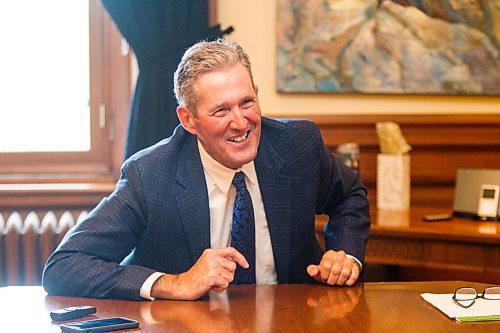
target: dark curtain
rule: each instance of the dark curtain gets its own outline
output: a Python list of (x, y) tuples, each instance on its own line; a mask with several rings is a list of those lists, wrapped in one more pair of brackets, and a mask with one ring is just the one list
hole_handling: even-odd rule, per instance
[(118, 28), (133, 50), (137, 58), (139, 67), (139, 73), (131, 104), (125, 152), (125, 159), (139, 150), (149, 146), (166, 137), (171, 135), (178, 122), (175, 110), (177, 105), (173, 91), (173, 74), (185, 49), (196, 42), (204, 39), (211, 40), (230, 32), (232, 28), (224, 32), (220, 31), (219, 26), (213, 27), (208, 27), (208, 0), (102, 0), (103, 4)]

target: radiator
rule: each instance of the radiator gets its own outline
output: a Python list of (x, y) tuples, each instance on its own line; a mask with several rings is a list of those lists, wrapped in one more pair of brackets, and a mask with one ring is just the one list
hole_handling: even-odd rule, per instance
[[(24, 219), (19, 212), (12, 212), (8, 217), (4, 219), (4, 214), (0, 214), (0, 286), (13, 285), (39, 285), (41, 281), (41, 274), (46, 261), (70, 228), (81, 221), (87, 214), (87, 211), (73, 212), (73, 213), (66, 211), (59, 218), (51, 211), (44, 213), (29, 212)], [(40, 215), (44, 217), (40, 219)]]

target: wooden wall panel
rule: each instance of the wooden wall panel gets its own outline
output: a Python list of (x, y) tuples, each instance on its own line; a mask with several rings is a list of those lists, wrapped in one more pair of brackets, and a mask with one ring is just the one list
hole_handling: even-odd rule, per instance
[(342, 143), (353, 142), (360, 144), (361, 174), (362, 179), (369, 191), (370, 198), (374, 203), (376, 184), (376, 157), (379, 151), (378, 139), (376, 133), (375, 126), (376, 122), (391, 121), (399, 124), (404, 136), (412, 147), (410, 154), (411, 160), (412, 205), (426, 205), (451, 206), (453, 201), (454, 187), (457, 168), (500, 168), (500, 115), (420, 115), (416, 116), (390, 115), (368, 116), (327, 116), (307, 117), (319, 125), (324, 140), (331, 150), (335, 151), (337, 145)]

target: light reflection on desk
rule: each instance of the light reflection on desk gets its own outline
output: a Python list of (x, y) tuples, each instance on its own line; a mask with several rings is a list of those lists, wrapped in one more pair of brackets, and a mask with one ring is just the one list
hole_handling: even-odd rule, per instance
[[(152, 302), (141, 302), (140, 307), (140, 313), (143, 322), (156, 326), (168, 323), (168, 327), (175, 331), (200, 332), (220, 332), (229, 333), (245, 331), (256, 332), (274, 332), (273, 323), (280, 318), (273, 318), (283, 311), (283, 304), (279, 304), (277, 309), (274, 302), (277, 297), (281, 299), (284, 295), (277, 295), (275, 291), (282, 292), (274, 285), (260, 285), (254, 292), (254, 298), (246, 293), (243, 308), (247, 310), (242, 312), (241, 295), (237, 288), (219, 293), (211, 292), (205, 301), (172, 301), (156, 300)], [(324, 326), (332, 319), (344, 317), (353, 311), (359, 302), (363, 289), (361, 283), (351, 287), (321, 287), (312, 289), (308, 295), (303, 300), (304, 304), (286, 304), (288, 313), (297, 318), (304, 315), (303, 309), (306, 308), (313, 316), (315, 324), (319, 326)], [(245, 327), (238, 327), (235, 317), (244, 318)]]
[(489, 235), (494, 235), (498, 233), (499, 233), (499, 226), (500, 222), (479, 222), (479, 224), (478, 229), (479, 233)]

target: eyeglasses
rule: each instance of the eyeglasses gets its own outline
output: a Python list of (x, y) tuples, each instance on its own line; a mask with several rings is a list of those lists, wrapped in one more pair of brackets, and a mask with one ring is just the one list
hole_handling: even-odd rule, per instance
[(479, 294), (475, 288), (471, 287), (462, 287), (457, 289), (454, 294), (452, 298), (455, 303), (464, 308), (469, 308), (475, 303), (475, 299), (480, 298), (487, 300), (500, 300), (500, 286), (492, 286), (484, 289), (482, 294)]

